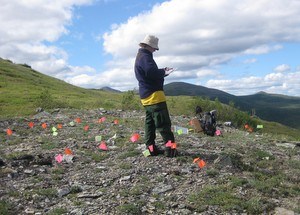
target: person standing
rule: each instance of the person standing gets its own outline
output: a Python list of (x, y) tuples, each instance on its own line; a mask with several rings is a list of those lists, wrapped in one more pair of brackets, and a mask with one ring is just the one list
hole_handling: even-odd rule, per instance
[[(155, 142), (157, 129), (159, 131), (165, 144), (170, 143), (175, 143), (174, 135), (171, 129), (171, 122), (163, 88), (164, 82), (164, 78), (170, 74), (174, 69), (169, 67), (163, 68), (159, 68), (153, 58), (153, 53), (157, 50), (159, 50), (158, 43), (159, 39), (153, 35), (146, 35), (143, 41), (139, 42), (140, 47), (137, 54), (134, 67), (135, 75), (139, 85), (139, 93), (141, 101), (146, 113), (145, 122), (145, 143), (150, 152), (151, 156), (156, 156), (160, 154), (164, 154), (164, 151), (158, 147)], [(175, 156), (177, 153), (176, 149), (171, 150), (171, 147), (166, 147), (166, 154), (169, 158)]]

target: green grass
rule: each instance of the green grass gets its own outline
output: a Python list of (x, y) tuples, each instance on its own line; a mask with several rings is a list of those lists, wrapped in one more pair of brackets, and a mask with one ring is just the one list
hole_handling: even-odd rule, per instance
[(121, 95), (116, 93), (111, 93), (98, 90), (89, 90), (74, 86), (58, 79), (47, 76), (23, 65), (17, 65), (5, 60), (0, 59), (0, 77), (1, 75), (0, 84), (0, 103), (1, 117), (23, 116), (33, 114), (36, 108), (41, 106), (53, 108), (60, 107), (67, 107), (79, 109), (86, 108), (113, 107), (120, 104)]
[(10, 214), (14, 214), (9, 210), (11, 209), (11, 205), (5, 201), (4, 200), (0, 200), (0, 214), (4, 214), (2, 215), (6, 214), (8, 215)]
[(47, 215), (60, 215), (67, 214), (67, 212), (68, 212), (66, 208), (56, 208), (47, 213)]
[(236, 211), (237, 213), (241, 213), (246, 210), (250, 214), (260, 214), (266, 211), (273, 209), (274, 205), (267, 201), (260, 198), (261, 197), (254, 196), (249, 199), (243, 199), (235, 193), (232, 187), (224, 185), (218, 185), (214, 186), (206, 186), (199, 191), (200, 192), (195, 192), (189, 195), (188, 200), (195, 208), (197, 212), (202, 212), (206, 210), (208, 206), (217, 206), (224, 211)]
[(227, 187), (223, 185), (218, 185), (213, 187), (209, 186), (204, 187), (200, 192), (193, 193), (189, 196), (188, 200), (192, 203), (198, 212), (201, 212), (205, 210), (207, 206), (212, 205), (217, 205), (223, 209), (225, 211), (237, 210), (237, 211), (241, 212), (245, 209), (245, 205), (243, 200), (242, 200), (237, 196)]
[(132, 204), (134, 203), (130, 204), (130, 203), (128, 204), (124, 204), (117, 207), (117, 211), (121, 214), (141, 214), (141, 207), (138, 205)]

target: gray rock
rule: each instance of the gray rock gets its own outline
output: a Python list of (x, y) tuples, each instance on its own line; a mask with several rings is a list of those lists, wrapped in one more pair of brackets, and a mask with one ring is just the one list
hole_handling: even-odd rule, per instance
[(165, 193), (174, 189), (173, 188), (171, 185), (160, 185), (162, 186), (156, 187), (151, 191), (155, 194), (160, 194)]
[(66, 187), (64, 188), (58, 189), (57, 193), (58, 191), (58, 195), (60, 198), (69, 194), (70, 193), (70, 189)]

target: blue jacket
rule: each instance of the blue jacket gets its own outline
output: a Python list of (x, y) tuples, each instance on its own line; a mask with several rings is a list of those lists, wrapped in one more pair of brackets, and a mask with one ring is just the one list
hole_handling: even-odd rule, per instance
[(147, 98), (148, 97), (153, 93), (157, 91), (163, 91), (163, 88), (165, 73), (164, 69), (159, 69), (153, 58), (153, 54), (149, 51), (147, 49), (141, 48), (138, 51), (135, 62), (135, 76), (139, 83), (139, 94), (141, 99)]

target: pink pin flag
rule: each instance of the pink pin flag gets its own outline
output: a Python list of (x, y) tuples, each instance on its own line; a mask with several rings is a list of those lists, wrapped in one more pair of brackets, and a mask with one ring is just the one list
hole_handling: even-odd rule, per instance
[(172, 143), (170, 139), (166, 144), (165, 146), (168, 147), (172, 147)]
[(140, 136), (138, 133), (135, 133), (135, 135), (134, 133), (130, 139), (132, 142), (135, 142), (139, 140)]
[(61, 154), (59, 154), (55, 156), (55, 160), (59, 163), (61, 163), (63, 160), (63, 155)]
[(100, 117), (102, 118), (98, 119), (98, 123), (103, 123), (106, 119), (106, 117)]
[(102, 150), (107, 151), (108, 149), (106, 144), (103, 140), (98, 147)]
[(221, 131), (220, 130), (216, 130), (215, 133), (218, 137), (219, 136), (221, 135)]
[(153, 152), (154, 151), (154, 147), (155, 146), (151, 145), (148, 147), (150, 152)]

